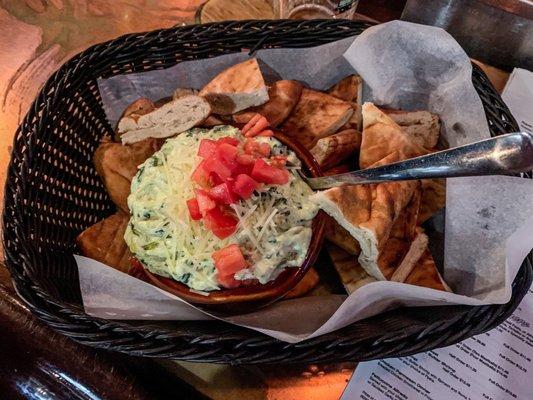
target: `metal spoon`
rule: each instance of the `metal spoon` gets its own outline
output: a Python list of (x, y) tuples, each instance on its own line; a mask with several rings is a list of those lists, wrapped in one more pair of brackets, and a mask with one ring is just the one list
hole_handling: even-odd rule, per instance
[(377, 183), (391, 181), (424, 179), (429, 178), (444, 178), (468, 176), (499, 175), (507, 175), (515, 173), (532, 171), (533, 167), (533, 134), (522, 132), (517, 132), (499, 136), (443, 151), (373, 168), (324, 177), (312, 178), (302, 176), (312, 189), (325, 189), (338, 186)]

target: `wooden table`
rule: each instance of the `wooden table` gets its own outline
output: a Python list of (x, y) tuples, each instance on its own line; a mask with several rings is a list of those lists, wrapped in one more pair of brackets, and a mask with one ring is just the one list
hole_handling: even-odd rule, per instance
[[(36, 354), (54, 361), (57, 368), (76, 377), (70, 385), (59, 379), (59, 387), (68, 399), (70, 390), (80, 390), (80, 386), (91, 389), (97, 398), (115, 399), (162, 398), (173, 392), (192, 398), (203, 395), (215, 399), (338, 399), (354, 369), (354, 364), (320, 366), (307, 366), (293, 369), (279, 368), (237, 367), (179, 362), (145, 360), (107, 353), (84, 347), (54, 333), (34, 319), (24, 305), (17, 300), (5, 269), (0, 267), (0, 360), (0, 393), (13, 393), (13, 399), (20, 384), (18, 377), (25, 376), (15, 362), (11, 364), (4, 360), (18, 358), (12, 347), (33, 348), (33, 352), (24, 355), (28, 362), (22, 364), (29, 368), (25, 373), (29, 376), (47, 374), (34, 364)], [(113, 0), (0, 0), (0, 29), (3, 39), (0, 45), (0, 189), (0, 202), (3, 202), (3, 187), (14, 133), (43, 82), (67, 59), (90, 45), (111, 39), (126, 33), (149, 30), (194, 22), (196, 11), (205, 0)], [(387, 8), (387, 1), (366, 2), (362, 0), (360, 4), (362, 10), (381, 21), (399, 17), (401, 10), (397, 4)], [(502, 89), (509, 74), (485, 66), (497, 89)], [(67, 349), (77, 356), (52, 356), (55, 349)], [(228, 9), (212, 10), (209, 19), (227, 15)], [(241, 13), (231, 10), (237, 15), (248, 16), (250, 8)], [(29, 338), (30, 345), (19, 342), (21, 337)], [(8, 352), (6, 342), (11, 346)]]

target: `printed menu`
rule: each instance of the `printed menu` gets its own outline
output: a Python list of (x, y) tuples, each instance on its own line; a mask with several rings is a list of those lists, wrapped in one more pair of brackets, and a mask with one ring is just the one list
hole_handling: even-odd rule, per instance
[(513, 315), (493, 330), (448, 347), (420, 354), (400, 358), (378, 360), (359, 364), (341, 399), (346, 400), (358, 399), (365, 400), (401, 400), (416, 399), (439, 400), (490, 400), (533, 399), (533, 292), (531, 288)]

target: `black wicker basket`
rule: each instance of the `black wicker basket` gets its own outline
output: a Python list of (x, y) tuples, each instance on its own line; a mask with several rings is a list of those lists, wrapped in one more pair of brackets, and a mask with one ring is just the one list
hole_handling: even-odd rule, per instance
[[(366, 360), (411, 354), (452, 344), (495, 327), (512, 313), (530, 286), (532, 278), (532, 254), (524, 262), (513, 284), (513, 298), (508, 304), (476, 307), (456, 306), (397, 309), (353, 324), (341, 330), (296, 344), (288, 344), (253, 331), (220, 322), (128, 323), (94, 318), (83, 313), (77, 273), (72, 253), (76, 251), (74, 239), (80, 231), (113, 212), (114, 208), (92, 165), (92, 155), (101, 137), (112, 130), (105, 116), (96, 83), (96, 78), (169, 67), (183, 61), (272, 47), (309, 47), (360, 34), (370, 23), (338, 20), (316, 20), (312, 21), (240, 21), (191, 26), (123, 36), (115, 40), (94, 46), (79, 54), (62, 66), (45, 84), (16, 133), (6, 187), (3, 225), (6, 262), (18, 292), (36, 316), (61, 333), (81, 343), (135, 355), (207, 362), (238, 363), (298, 363)], [(473, 76), (474, 85), (483, 102), (492, 135), (517, 130), (516, 122), (481, 70), (475, 66)]]

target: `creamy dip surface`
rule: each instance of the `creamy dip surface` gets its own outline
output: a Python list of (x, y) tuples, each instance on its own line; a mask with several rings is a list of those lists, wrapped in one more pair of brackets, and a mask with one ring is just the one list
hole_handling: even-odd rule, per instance
[(262, 284), (274, 279), (287, 267), (296, 267), (301, 265), (306, 256), (312, 234), (311, 223), (319, 208), (311, 199), (312, 191), (296, 172), (302, 166), (294, 153), (273, 137), (262, 137), (255, 140), (270, 143), (272, 155), (287, 155), (287, 167), (290, 173), (289, 183), (282, 185), (264, 185), (249, 198), (230, 205), (239, 221), (235, 233), (224, 239), (219, 239), (199, 221), (192, 220), (185, 202), (194, 196), (194, 189), (198, 187), (190, 178), (192, 173), (202, 159), (196, 155), (201, 139), (217, 139), (227, 136), (244, 140), (238, 129), (230, 126), (218, 126), (210, 130), (195, 128), (166, 141), (161, 149), (139, 166), (138, 172), (132, 181), (128, 204), (131, 214), (125, 236), (125, 240), (133, 254), (147, 269), (156, 274), (177, 280), (196, 290), (207, 291), (220, 289), (212, 256), (213, 252), (232, 244), (238, 244), (249, 266), (235, 274), (235, 280), (257, 279)]

